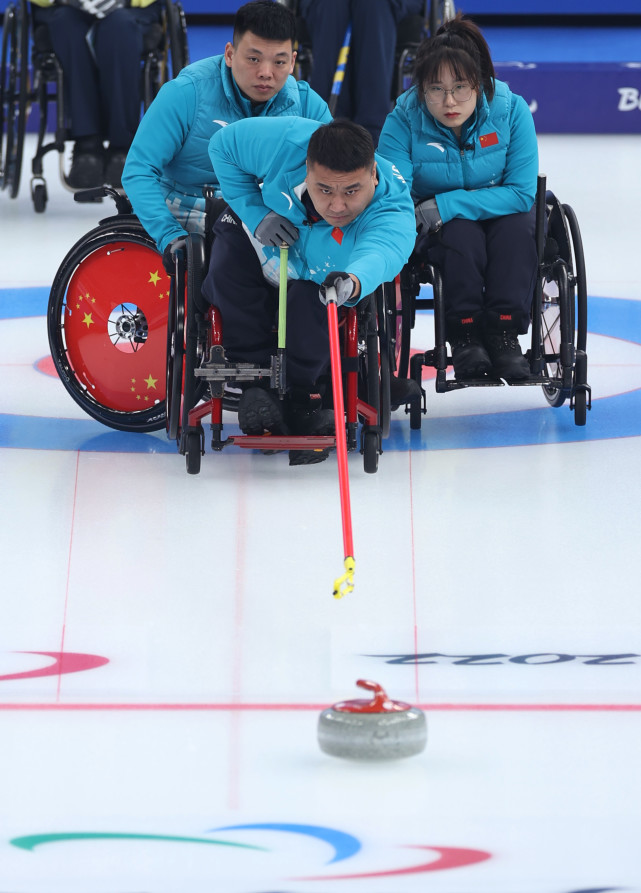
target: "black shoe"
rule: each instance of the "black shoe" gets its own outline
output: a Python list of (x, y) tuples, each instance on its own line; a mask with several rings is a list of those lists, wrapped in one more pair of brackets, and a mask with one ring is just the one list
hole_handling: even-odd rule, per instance
[[(294, 405), (289, 407), (287, 414), (287, 422), (293, 434), (312, 436), (333, 436), (335, 432), (334, 411), (327, 409), (313, 409)], [(325, 460), (329, 454), (330, 448), (320, 448), (308, 450), (289, 450), (289, 465), (293, 466), (317, 464)]]
[(530, 370), (528, 362), (522, 353), (516, 332), (508, 329), (492, 333), (488, 333), (485, 338), (485, 344), (493, 366), (494, 374), (499, 378), (510, 381), (521, 381), (530, 377)]
[(126, 151), (122, 150), (108, 150), (107, 157), (107, 161), (104, 178), (106, 183), (117, 189), (122, 189), (122, 184), (121, 179), (127, 155)]
[(492, 367), (491, 360), (476, 328), (471, 325), (467, 328), (463, 327), (449, 338), (451, 349), (454, 371), (456, 379), (469, 379), (485, 377), (490, 371)]
[(78, 151), (77, 146), (73, 152), (71, 168), (66, 180), (68, 185), (75, 189), (85, 189), (101, 186), (105, 183), (104, 172), (104, 159), (101, 151)]
[(238, 420), (240, 428), (245, 434), (255, 436), (267, 433), (287, 435), (289, 431), (285, 423), (281, 403), (276, 395), (272, 392), (260, 387), (252, 387), (243, 391), (238, 404)]
[(414, 379), (399, 378), (392, 374), (390, 381), (390, 402), (393, 410), (398, 409), (402, 405), (406, 405), (415, 401), (421, 400), (422, 392), (420, 385)]

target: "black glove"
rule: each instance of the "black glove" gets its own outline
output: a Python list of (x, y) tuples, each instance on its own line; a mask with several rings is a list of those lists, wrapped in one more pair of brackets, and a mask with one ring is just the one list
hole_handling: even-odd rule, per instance
[(186, 245), (186, 241), (184, 237), (176, 237), (165, 247), (162, 258), (163, 267), (168, 275), (171, 276), (175, 274), (176, 261), (175, 256), (176, 250), (180, 249), (184, 249)]
[(327, 289), (331, 288), (335, 288), (336, 292), (336, 302), (337, 306), (342, 306), (353, 296), (356, 289), (356, 284), (352, 278), (345, 272), (332, 271), (326, 278), (320, 287), (319, 294), (320, 299), (323, 304), (327, 304)]
[(415, 214), (417, 230), (420, 233), (424, 231), (426, 233), (439, 231), (443, 223), (441, 219), (437, 204), (435, 199), (430, 199), (419, 203), (415, 207)]
[(259, 223), (253, 235), (264, 245), (280, 247), (285, 243), (290, 246), (298, 239), (299, 235), (298, 229), (290, 221), (273, 211), (269, 211), (265, 218)]

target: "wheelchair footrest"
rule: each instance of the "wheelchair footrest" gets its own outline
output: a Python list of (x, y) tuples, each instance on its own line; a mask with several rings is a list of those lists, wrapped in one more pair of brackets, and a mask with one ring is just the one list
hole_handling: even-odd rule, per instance
[(232, 435), (226, 441), (237, 446), (245, 448), (265, 450), (308, 450), (333, 448), (336, 444), (336, 438), (332, 435), (283, 435), (265, 434), (261, 435)]

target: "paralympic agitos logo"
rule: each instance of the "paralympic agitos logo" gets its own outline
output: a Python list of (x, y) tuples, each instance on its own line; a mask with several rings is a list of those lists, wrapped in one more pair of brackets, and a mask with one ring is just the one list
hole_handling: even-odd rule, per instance
[[(331, 858), (324, 863), (320, 873), (281, 879), (289, 882), (357, 880), (415, 875), (467, 867), (492, 859), (491, 853), (483, 850), (458, 847), (422, 845), (408, 845), (391, 848), (390, 862), (396, 862), (396, 866), (368, 872), (366, 862), (378, 846), (364, 843), (352, 834), (332, 827), (291, 823), (256, 823), (224, 826), (206, 830), (204, 837), (118, 832), (56, 832), (17, 837), (9, 841), (11, 846), (31, 852), (45, 845), (79, 843), (85, 841), (115, 842), (120, 841), (189, 845), (195, 844), (236, 849), (242, 862), (253, 851), (259, 859), (273, 851), (274, 834), (278, 835), (276, 849), (282, 849), (283, 842), (294, 845), (297, 837), (312, 838), (332, 848)], [(550, 893), (613, 893), (624, 890), (618, 887), (594, 887), (587, 889), (564, 891), (550, 891)], [(243, 841), (244, 832), (251, 832), (250, 839), (261, 843)], [(346, 862), (354, 867), (350, 869), (342, 866), (337, 871), (335, 865)], [(409, 851), (420, 851), (420, 858), (416, 859)]]
[[(324, 826), (287, 823), (259, 823), (224, 826), (206, 830), (205, 835), (216, 834), (216, 837), (204, 836), (186, 836), (105, 831), (87, 832), (57, 832), (37, 834), (13, 838), (9, 842), (11, 846), (31, 852), (45, 845), (92, 841), (113, 842), (117, 841), (144, 842), (152, 841), (165, 844), (197, 844), (212, 847), (232, 848), (243, 852), (245, 860), (251, 851), (260, 855), (271, 852), (269, 844), (275, 832), (279, 837), (278, 849), (282, 849), (283, 836), (287, 844), (292, 845), (297, 836), (313, 838), (329, 846), (333, 851), (330, 859), (316, 869), (317, 873), (285, 879), (289, 881), (316, 881), (355, 880), (421, 874), (471, 866), (491, 858), (491, 854), (483, 850), (459, 847), (413, 844), (391, 848), (390, 862), (393, 866), (372, 871), (366, 867), (370, 857), (380, 850), (380, 845), (364, 845), (356, 836), (338, 829)], [(243, 832), (252, 832), (251, 840), (255, 840), (255, 832), (262, 832), (260, 839), (265, 841), (265, 845), (247, 842), (243, 837)], [(337, 872), (335, 865), (352, 860), (348, 869), (341, 867)], [(418, 858), (413, 852), (420, 851)]]

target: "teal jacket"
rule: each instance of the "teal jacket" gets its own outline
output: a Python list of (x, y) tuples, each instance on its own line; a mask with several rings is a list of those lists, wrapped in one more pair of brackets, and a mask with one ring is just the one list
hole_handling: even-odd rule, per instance
[[(204, 205), (202, 186), (218, 187), (218, 178), (211, 165), (208, 147), (212, 134), (234, 121), (255, 116), (303, 116), (322, 122), (329, 122), (332, 118), (327, 105), (305, 82), (289, 77), (281, 90), (267, 103), (254, 106), (238, 89), (222, 54), (195, 62), (182, 70), (177, 77), (163, 86), (142, 119), (128, 155), (122, 178), (123, 186), (136, 214), (161, 251), (175, 238), (184, 236), (185, 230), (176, 217), (188, 218), (192, 208), (202, 211)], [(178, 213), (173, 215), (167, 203), (173, 204)]]
[[(338, 231), (323, 220), (310, 224), (302, 197), (305, 187), (307, 146), (312, 133), (320, 126), (318, 122), (301, 119), (275, 118), (244, 120), (218, 131), (210, 141), (210, 155), (221, 185), (223, 197), (242, 221), (251, 236), (270, 209), (290, 220), (299, 230), (299, 238), (289, 249), (289, 278), (312, 280), (320, 284), (333, 269), (356, 275), (361, 284), (361, 297), (371, 293), (381, 283), (391, 280), (399, 273), (413, 249), (416, 234), (413, 204), (407, 185), (390, 163), (377, 156), (378, 183), (371, 203), (347, 226)], [(277, 284), (279, 249), (265, 246), (253, 239), (266, 278)]]
[(482, 93), (473, 115), (464, 126), (459, 143), (452, 130), (436, 121), (427, 108), (416, 86), (399, 96), (393, 111), (388, 115), (380, 136), (378, 152), (394, 163), (410, 186), (415, 202), (435, 197), (443, 223), (455, 218), (479, 220), (528, 211), (534, 204), (538, 171), (538, 147), (532, 115), (524, 99), (510, 91), (506, 83), (497, 80), (495, 94), (490, 103)]

